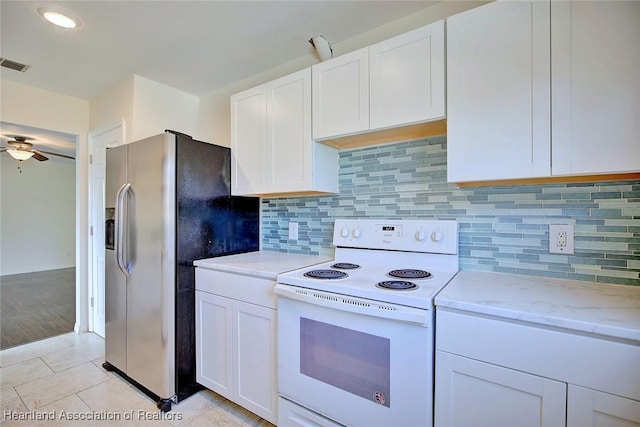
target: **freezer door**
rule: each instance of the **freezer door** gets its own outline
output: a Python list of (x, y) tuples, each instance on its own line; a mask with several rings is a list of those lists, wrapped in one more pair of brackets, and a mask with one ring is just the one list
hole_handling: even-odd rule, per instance
[(117, 234), (115, 231), (116, 221), (122, 221), (121, 217), (115, 218), (116, 204), (118, 191), (127, 181), (126, 171), (127, 157), (127, 146), (106, 149), (106, 164), (105, 201), (106, 211), (105, 218), (113, 223), (113, 235), (114, 241), (105, 245), (105, 360), (122, 371), (126, 373), (127, 338), (126, 329), (126, 309), (127, 305), (126, 288), (126, 277), (120, 270), (117, 263), (115, 247), (117, 247), (115, 239)]
[(163, 399), (176, 394), (175, 383), (175, 210), (175, 136), (167, 133), (130, 144), (128, 156), (128, 173), (131, 190), (128, 194), (128, 230), (130, 242), (127, 257), (127, 264), (130, 268), (127, 286), (127, 375)]

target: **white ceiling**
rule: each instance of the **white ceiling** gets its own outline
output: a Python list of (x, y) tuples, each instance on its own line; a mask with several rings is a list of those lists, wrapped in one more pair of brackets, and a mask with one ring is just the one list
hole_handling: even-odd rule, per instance
[[(431, 1), (213, 1), (113, 1), (13, 1), (1, 0), (0, 5), (0, 57), (32, 66), (26, 73), (0, 68), (2, 78), (89, 100), (102, 93), (125, 77), (136, 74), (195, 95), (199, 96), (291, 61), (314, 53), (309, 38), (319, 33), (332, 43), (340, 42), (386, 23), (416, 12), (435, 3)], [(48, 23), (37, 14), (36, 7), (45, 3), (62, 7), (80, 17), (83, 26), (75, 30), (65, 30)]]

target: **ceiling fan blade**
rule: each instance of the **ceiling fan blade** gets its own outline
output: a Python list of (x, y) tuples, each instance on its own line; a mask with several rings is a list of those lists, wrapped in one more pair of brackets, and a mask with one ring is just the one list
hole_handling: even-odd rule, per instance
[(39, 161), (44, 161), (48, 160), (48, 157), (45, 156), (39, 153), (40, 152), (33, 151), (33, 158)]
[(51, 155), (65, 158), (75, 160), (75, 158), (71, 156), (66, 155), (52, 152), (43, 150), (34, 150), (34, 152), (39, 153), (45, 153)]
[(3, 139), (8, 141), (19, 142), (25, 142), (30, 141), (35, 139), (31, 137), (21, 135), (9, 134), (0, 134), (0, 139)]

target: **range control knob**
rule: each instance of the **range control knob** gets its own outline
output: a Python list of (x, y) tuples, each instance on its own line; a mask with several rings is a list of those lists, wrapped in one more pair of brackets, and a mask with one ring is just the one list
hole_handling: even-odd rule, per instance
[(423, 241), (425, 240), (427, 236), (425, 232), (421, 230), (415, 233), (415, 239), (418, 241)]
[(341, 231), (341, 235), (343, 238), (347, 238), (349, 235), (349, 230), (347, 228), (343, 228)]
[(443, 241), (444, 239), (444, 235), (442, 232), (438, 231), (433, 231), (430, 236), (431, 240), (434, 242), (439, 243)]
[(352, 234), (354, 238), (359, 238), (361, 235), (361, 231), (357, 228), (353, 230)]

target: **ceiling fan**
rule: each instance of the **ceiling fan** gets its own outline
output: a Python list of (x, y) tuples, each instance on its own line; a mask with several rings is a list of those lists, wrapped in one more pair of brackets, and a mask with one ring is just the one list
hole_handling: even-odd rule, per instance
[(35, 140), (33, 138), (17, 135), (2, 135), (3, 138), (11, 138), (14, 140), (7, 140), (8, 147), (0, 147), (0, 153), (5, 151), (17, 160), (23, 161), (32, 157), (39, 161), (45, 161), (50, 159), (43, 154), (43, 153), (64, 158), (76, 160), (71, 156), (33, 148), (33, 144), (27, 140)]

